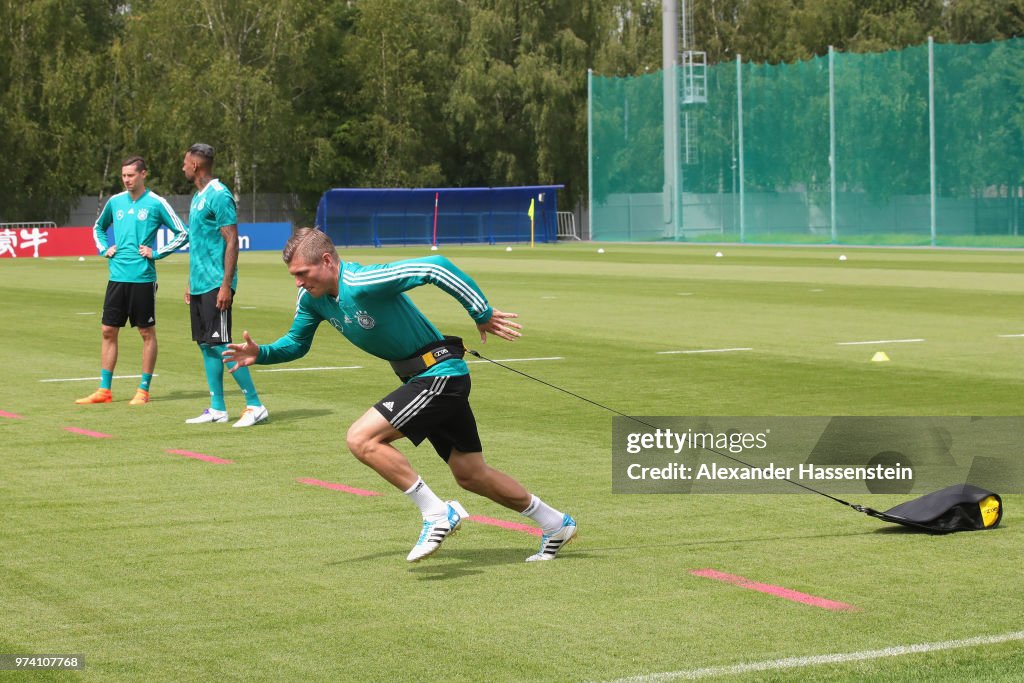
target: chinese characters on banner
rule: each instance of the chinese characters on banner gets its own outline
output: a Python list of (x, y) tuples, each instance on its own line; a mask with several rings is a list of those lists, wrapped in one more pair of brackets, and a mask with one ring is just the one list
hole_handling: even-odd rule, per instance
[(52, 224), (44, 225), (34, 225), (0, 224), (0, 258), (44, 258), (64, 256), (95, 256), (97, 249), (92, 227), (57, 227)]
[[(44, 258), (74, 256), (96, 257), (98, 253), (93, 227), (58, 227), (52, 224), (36, 225), (0, 224), (0, 258)], [(293, 227), (290, 222), (274, 223), (242, 223), (238, 225), (240, 251), (275, 251), (281, 249), (291, 234)], [(158, 248), (167, 243), (169, 232), (162, 227), (158, 232), (154, 247)], [(113, 240), (113, 235), (108, 233), (108, 239)]]
[(15, 230), (10, 228), (0, 229), (0, 256), (7, 256), (14, 258), (21, 256), (39, 257), (39, 247), (48, 242), (49, 231), (37, 228)]

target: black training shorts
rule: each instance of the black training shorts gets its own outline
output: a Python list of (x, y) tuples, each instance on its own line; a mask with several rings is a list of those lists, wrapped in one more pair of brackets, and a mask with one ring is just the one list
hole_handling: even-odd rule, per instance
[(157, 287), (156, 282), (144, 283), (121, 282), (109, 281), (105, 296), (102, 318), (102, 324), (111, 327), (124, 327), (129, 318), (133, 327), (144, 328), (151, 327), (156, 324), (155, 315), (155, 298)]
[(457, 376), (437, 376), (415, 377), (376, 403), (374, 407), (389, 423), (417, 446), (425, 439), (429, 440), (441, 458), (447, 462), (453, 448), (464, 453), (483, 452), (475, 419), (468, 400), (472, 383), (468, 375)]
[(198, 343), (214, 346), (231, 343), (231, 333), (232, 325), (231, 308), (221, 310), (217, 308), (216, 303), (219, 289), (215, 289), (199, 295), (194, 294), (190, 295), (190, 308), (192, 339)]

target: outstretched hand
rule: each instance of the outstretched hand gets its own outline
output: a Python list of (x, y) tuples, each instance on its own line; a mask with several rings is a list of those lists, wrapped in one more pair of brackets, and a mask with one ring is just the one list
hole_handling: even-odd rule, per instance
[(513, 341), (522, 335), (520, 331), (523, 327), (519, 324), (510, 320), (518, 317), (518, 314), (509, 312), (500, 311), (496, 309), (492, 309), (492, 316), (487, 322), (477, 324), (477, 327), (480, 332), (480, 338), (482, 343), (486, 343), (487, 334), (490, 333), (509, 341)]
[(243, 334), (244, 343), (240, 344), (228, 344), (226, 349), (222, 354), (223, 362), (227, 365), (235, 362), (235, 366), (229, 366), (229, 372), (233, 373), (240, 367), (246, 367), (254, 364), (258, 355), (259, 347), (250, 336), (247, 330)]

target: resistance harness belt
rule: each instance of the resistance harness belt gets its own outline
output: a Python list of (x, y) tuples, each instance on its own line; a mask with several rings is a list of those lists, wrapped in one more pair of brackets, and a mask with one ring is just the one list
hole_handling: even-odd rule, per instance
[(396, 361), (390, 361), (393, 370), (403, 382), (410, 378), (420, 374), (436, 364), (452, 358), (463, 358), (466, 351), (462, 338), (447, 335), (444, 339), (433, 342), (416, 351), (414, 355), (407, 359)]

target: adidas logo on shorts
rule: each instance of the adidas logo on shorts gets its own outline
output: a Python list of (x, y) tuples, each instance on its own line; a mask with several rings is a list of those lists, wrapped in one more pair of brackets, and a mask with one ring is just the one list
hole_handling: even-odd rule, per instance
[(386, 402), (383, 402), (382, 405), (388, 410), (393, 412), (393, 410), (394, 402), (390, 401)]

